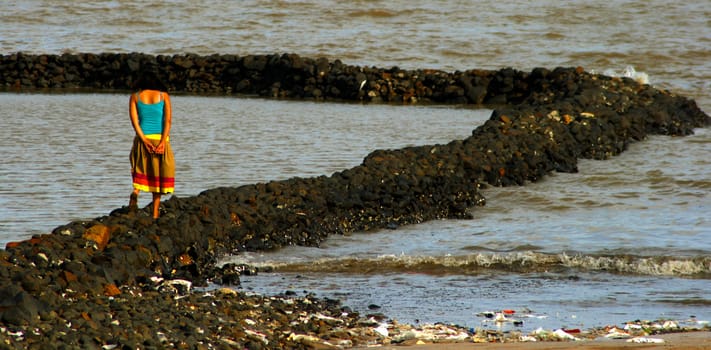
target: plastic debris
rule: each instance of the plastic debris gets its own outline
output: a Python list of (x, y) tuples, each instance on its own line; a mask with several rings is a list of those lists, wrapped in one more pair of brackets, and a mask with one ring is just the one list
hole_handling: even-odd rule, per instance
[(315, 313), (317, 314), (312, 314), (311, 317), (319, 320), (324, 321), (330, 324), (336, 324), (343, 323), (343, 320), (341, 319), (325, 315), (321, 313)]
[(533, 314), (529, 309), (525, 308), (518, 311), (513, 309), (501, 309), (501, 311), (486, 311), (477, 313), (476, 316), (483, 317), (487, 320), (482, 320), (481, 323), (494, 322), (496, 323), (497, 328), (501, 328), (506, 324), (512, 324), (513, 326), (520, 327), (524, 325), (523, 318), (539, 318), (539, 319), (547, 317)]
[(388, 327), (386, 323), (383, 323), (378, 326), (379, 327), (374, 328), (374, 331), (383, 337), (388, 337), (389, 335)]
[(641, 330), (642, 328), (642, 326), (638, 324), (633, 324), (627, 323), (624, 328), (626, 331), (635, 330)]
[(476, 316), (481, 317), (489, 318), (493, 318), (496, 316), (496, 312), (490, 311), (485, 311), (483, 312), (477, 313)]
[[(405, 325), (393, 324), (388, 331), (390, 338), (393, 343), (400, 343), (414, 340), (418, 342), (422, 341), (427, 342), (459, 342), (471, 339), (471, 333), (475, 333), (473, 330), (467, 331), (459, 327), (453, 325), (435, 324), (425, 324), (415, 328), (409, 325)], [(489, 342), (484, 336), (484, 342)]]
[(631, 335), (625, 331), (620, 329), (616, 327), (614, 327), (609, 330), (608, 329), (608, 334), (605, 335), (605, 338), (614, 339), (626, 339), (631, 337)]
[(537, 338), (529, 335), (525, 335), (523, 336), (520, 337), (522, 338), (518, 339), (522, 342), (537, 342), (538, 340)]
[(580, 340), (580, 339), (566, 332), (562, 329), (558, 329), (553, 332), (553, 335), (560, 339), (569, 340)]
[(665, 321), (662, 326), (662, 329), (675, 329), (679, 328), (679, 326), (676, 322), (668, 320), (669, 321)]
[(660, 338), (637, 337), (636, 337), (635, 338), (629, 339), (625, 342), (636, 343), (650, 343), (661, 344), (665, 343), (665, 340)]
[(333, 344), (327, 341), (321, 339), (315, 336), (302, 334), (295, 334), (293, 333), (289, 335), (288, 339), (292, 341), (297, 342), (312, 348), (320, 348), (324, 349), (329, 348), (337, 349), (344, 345), (340, 344)]

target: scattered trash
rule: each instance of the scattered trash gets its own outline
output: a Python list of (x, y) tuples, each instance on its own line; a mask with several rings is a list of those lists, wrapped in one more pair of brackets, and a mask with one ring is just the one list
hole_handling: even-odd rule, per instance
[(562, 329), (558, 329), (553, 332), (553, 335), (560, 339), (565, 340), (580, 340), (580, 339), (566, 332)]
[(662, 329), (675, 329), (679, 328), (679, 326), (676, 322), (672, 321), (665, 321), (663, 325), (662, 324)]
[(631, 335), (624, 330), (620, 329), (616, 327), (614, 327), (608, 330), (608, 334), (605, 335), (605, 338), (612, 339), (626, 339), (631, 337)]
[(295, 342), (300, 343), (304, 345), (309, 348), (328, 349), (337, 349), (342, 348), (345, 346), (352, 346), (351, 342), (342, 342), (334, 344), (328, 341), (322, 339), (315, 336), (302, 334), (295, 334), (293, 333), (289, 335), (288, 339)]
[(638, 324), (633, 324), (627, 323), (624, 328), (626, 331), (635, 330), (641, 330), (642, 328), (642, 326)]
[(476, 316), (490, 318), (494, 318), (496, 314), (496, 312), (490, 311), (486, 311), (478, 313), (477, 312)]
[[(703, 320), (698, 320), (694, 315), (685, 320), (658, 320), (654, 321), (642, 320), (636, 320), (617, 325), (612, 325), (604, 327), (587, 329), (575, 328), (561, 328), (553, 330), (549, 330), (539, 327), (528, 334), (524, 334), (511, 328), (507, 329), (505, 325), (523, 326), (524, 319), (543, 319), (549, 317), (545, 315), (539, 315), (528, 309), (515, 310), (511, 309), (502, 309), (498, 311), (485, 311), (476, 313), (476, 316), (484, 318), (481, 322), (483, 327), (469, 328), (470, 340), (475, 343), (500, 342), (564, 341), (571, 341), (590, 340), (602, 337), (613, 340), (625, 340), (632, 343), (651, 343), (660, 344), (664, 343), (664, 339), (648, 337), (652, 335), (677, 332), (682, 331), (709, 330), (711, 322)], [(487, 329), (487, 323), (491, 329)]]
[(490, 322), (491, 321), (495, 322), (497, 327), (500, 327), (504, 324), (508, 323), (518, 327), (524, 326), (524, 322), (523, 318), (535, 318), (542, 319), (548, 316), (533, 314), (531, 310), (525, 308), (519, 311), (512, 309), (503, 309), (500, 311), (486, 311), (477, 313), (476, 316), (486, 318), (482, 323)]
[(529, 335), (523, 335), (525, 336), (521, 336), (520, 341), (523, 342), (537, 342), (538, 340), (537, 338)]
[(634, 337), (636, 338), (629, 339), (625, 342), (636, 343), (652, 343), (661, 344), (665, 343), (665, 340), (660, 338), (656, 338), (638, 337)]
[(470, 340), (471, 336), (474, 330), (467, 331), (459, 327), (453, 325), (435, 324), (426, 324), (416, 327), (409, 325), (401, 325), (396, 322), (392, 324), (384, 323), (372, 329), (383, 337), (390, 337), (391, 343), (400, 343), (408, 341), (427, 342), (460, 342)]
[(385, 323), (383, 323), (378, 326), (379, 327), (374, 328), (374, 330), (375, 332), (383, 337), (387, 337), (389, 336), (388, 325)]

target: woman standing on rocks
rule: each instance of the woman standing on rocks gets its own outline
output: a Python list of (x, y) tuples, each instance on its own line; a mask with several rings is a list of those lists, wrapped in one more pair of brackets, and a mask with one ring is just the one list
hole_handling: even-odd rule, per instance
[(140, 191), (153, 192), (153, 218), (157, 219), (160, 214), (159, 210), (161, 195), (173, 192), (175, 167), (173, 154), (169, 142), (169, 135), (172, 121), (171, 102), (166, 87), (160, 79), (155, 71), (149, 70), (142, 73), (134, 86), (138, 91), (130, 96), (129, 113), (131, 122), (136, 134), (133, 143), (130, 158), (133, 187), (133, 191), (130, 196), (129, 211), (136, 211), (138, 207), (138, 195)]

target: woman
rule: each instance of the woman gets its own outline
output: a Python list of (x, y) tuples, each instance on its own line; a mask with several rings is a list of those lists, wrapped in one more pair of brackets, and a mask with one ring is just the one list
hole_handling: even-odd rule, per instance
[(138, 195), (140, 191), (153, 192), (153, 218), (157, 219), (160, 215), (160, 200), (162, 194), (172, 193), (174, 189), (174, 176), (175, 170), (173, 154), (169, 142), (169, 135), (172, 121), (171, 102), (165, 86), (154, 71), (148, 71), (141, 75), (135, 85), (139, 91), (131, 95), (129, 105), (129, 115), (135, 134), (130, 157), (133, 186), (133, 191), (130, 197), (129, 210), (136, 211), (138, 206)]

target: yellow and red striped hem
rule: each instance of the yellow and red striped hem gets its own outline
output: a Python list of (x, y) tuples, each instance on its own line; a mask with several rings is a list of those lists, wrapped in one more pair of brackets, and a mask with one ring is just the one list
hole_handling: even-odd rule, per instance
[(174, 193), (174, 178), (150, 176), (148, 175), (137, 173), (132, 173), (133, 183), (133, 187), (137, 189), (145, 192), (162, 193)]

